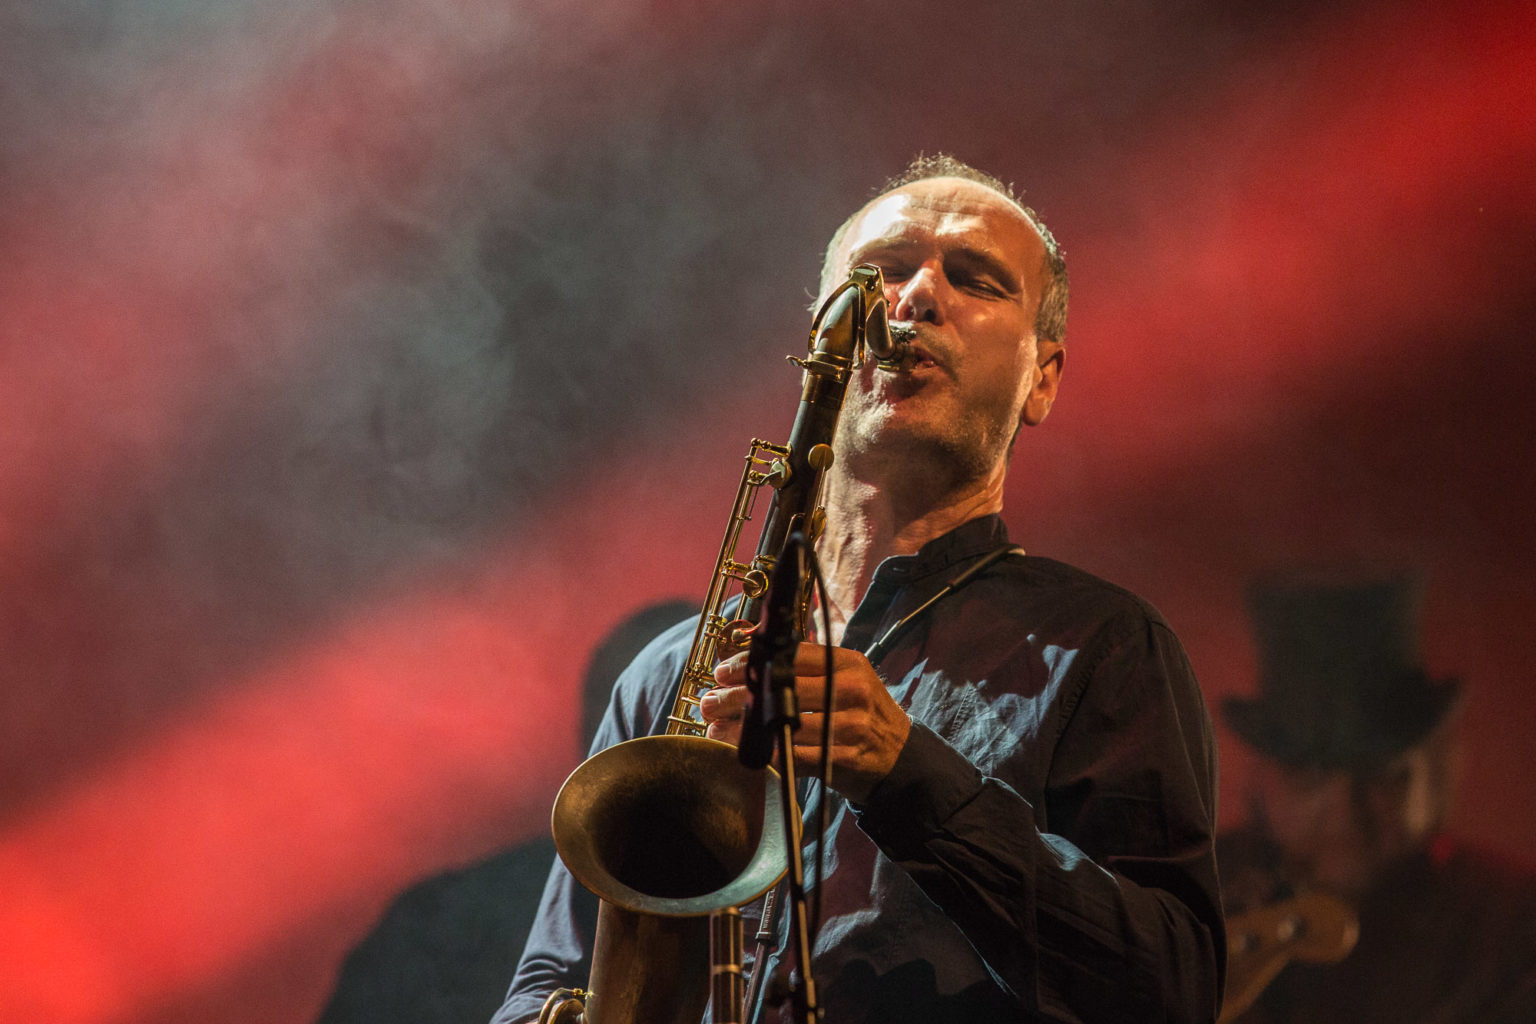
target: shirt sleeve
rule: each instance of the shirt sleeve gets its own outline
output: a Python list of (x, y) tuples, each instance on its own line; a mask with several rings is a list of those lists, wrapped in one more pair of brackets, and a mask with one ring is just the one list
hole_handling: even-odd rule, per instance
[(595, 932), (598, 906), (598, 899), (578, 884), (557, 858), (548, 877), (538, 913), (508, 992), (507, 1000), (493, 1018), (492, 1024), (516, 1024), (537, 1019), (548, 995), (559, 988), (585, 987), (590, 971), (589, 952)]
[(894, 769), (856, 813), (860, 826), (960, 928), (999, 984), (1026, 1008), (1050, 1020), (1099, 1022), (1212, 1022), (1219, 1009), (1225, 945), (1213, 848), (1216, 781), (1215, 750), (1210, 721), (1181, 645), (1165, 625), (1146, 619), (1104, 640), (1082, 664), (1062, 706), (1044, 792), (1037, 806), (997, 779), (986, 777), (942, 737), (916, 722)]
[[(490, 1024), (517, 1024), (536, 1019), (548, 995), (558, 988), (586, 988), (590, 973), (590, 958), (598, 914), (599, 899), (577, 882), (557, 856), (547, 880), (540, 906), (504, 1003)], [(670, 709), (672, 689), (686, 652), (686, 638), (692, 627), (687, 621), (663, 633), (645, 648), (618, 679), (608, 708), (598, 728), (590, 751), (594, 753), (623, 741), (652, 732)]]

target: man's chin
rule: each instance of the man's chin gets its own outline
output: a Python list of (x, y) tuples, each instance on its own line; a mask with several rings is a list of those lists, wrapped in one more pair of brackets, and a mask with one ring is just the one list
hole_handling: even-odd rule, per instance
[(913, 415), (901, 408), (884, 407), (879, 413), (865, 417), (851, 433), (855, 451), (872, 454), (899, 453), (914, 452), (952, 444), (943, 429), (929, 418)]
[(959, 435), (953, 430), (925, 419), (893, 416), (876, 423), (865, 423), (840, 453), (852, 459), (854, 466), (889, 466), (899, 468), (904, 475), (920, 474), (953, 482), (957, 479), (985, 475), (999, 457), (977, 439)]

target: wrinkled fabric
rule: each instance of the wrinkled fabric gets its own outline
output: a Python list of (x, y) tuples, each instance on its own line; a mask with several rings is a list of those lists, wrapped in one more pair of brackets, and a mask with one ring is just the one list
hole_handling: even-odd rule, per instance
[[(826, 1024), (940, 1024), (951, 1021), (1212, 1021), (1217, 1014), (1225, 944), (1212, 843), (1216, 786), (1215, 747), (1209, 718), (1182, 647), (1158, 612), (1135, 596), (1059, 561), (1010, 555), (928, 610), (875, 667), (915, 724), (893, 771), (860, 808), (831, 792), (820, 931), (814, 945), (813, 972)], [(882, 562), (842, 641), (861, 651), (980, 556), (1008, 541), (999, 516), (971, 521), (910, 555)], [(537, 923), (496, 1024), (529, 1020), (553, 987), (584, 985), (597, 903), (557, 864), (547, 885)], [(693, 631), (686, 622), (660, 636), (620, 678), (594, 749), (662, 729)], [(777, 947), (766, 960), (771, 977), (752, 1019), (789, 1024), (790, 1006), (772, 999), (788, 987), (787, 914), (779, 914)], [(811, 786), (805, 809), (808, 874), (813, 881), (819, 790)]]

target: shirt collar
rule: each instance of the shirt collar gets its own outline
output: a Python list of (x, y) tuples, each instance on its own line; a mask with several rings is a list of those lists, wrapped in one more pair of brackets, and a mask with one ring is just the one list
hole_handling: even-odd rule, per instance
[(965, 522), (946, 533), (927, 541), (915, 554), (888, 557), (876, 568), (875, 580), (891, 576), (907, 582), (950, 570), (957, 565), (1008, 543), (1007, 528), (999, 514), (988, 514)]
[(1000, 516), (992, 514), (970, 520), (928, 542), (914, 554), (888, 557), (879, 564), (868, 589), (847, 625), (842, 640), (842, 646), (863, 650), (875, 639), (877, 629), (885, 620), (897, 595), (915, 583), (921, 591), (936, 590), (940, 584), (934, 579), (945, 580), (957, 574), (956, 567), (1008, 542), (1007, 530)]

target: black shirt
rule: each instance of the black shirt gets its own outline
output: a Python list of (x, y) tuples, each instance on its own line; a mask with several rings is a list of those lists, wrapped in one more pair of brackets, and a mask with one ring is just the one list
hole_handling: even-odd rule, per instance
[[(1209, 718), (1181, 645), (1158, 613), (1134, 595), (1049, 558), (1007, 557), (927, 611), (875, 667), (915, 724), (894, 769), (860, 809), (832, 793), (823, 914), (813, 965), (827, 1024), (935, 1024), (948, 1021), (1211, 1021), (1216, 1017), (1225, 947), (1212, 843), (1216, 785), (1215, 748)], [(932, 541), (915, 555), (886, 559), (848, 626), (842, 645), (862, 649), (975, 560), (1008, 540), (1001, 518), (987, 515)], [(499, 1024), (531, 1019), (552, 987), (584, 985), (596, 902), (557, 864)], [(620, 678), (595, 748), (662, 729), (678, 669), (686, 658), (693, 624), (681, 624), (655, 641)], [(789, 1021), (787, 1009), (769, 1007), (759, 1019)]]

